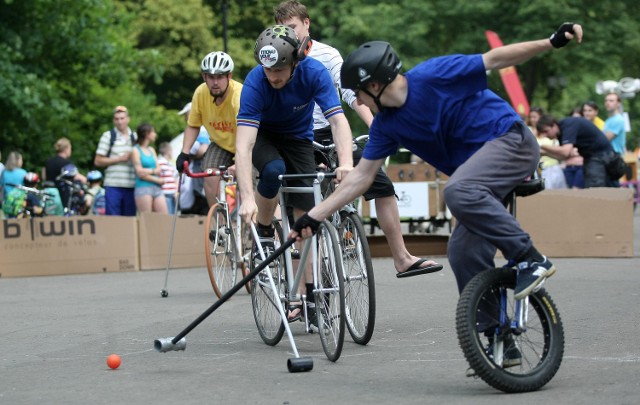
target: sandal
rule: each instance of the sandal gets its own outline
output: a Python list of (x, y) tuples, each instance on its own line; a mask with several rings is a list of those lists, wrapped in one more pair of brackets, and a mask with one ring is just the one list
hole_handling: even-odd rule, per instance
[(297, 321), (301, 319), (303, 314), (302, 310), (303, 310), (301, 301), (299, 302), (294, 304), (290, 304), (287, 310), (287, 319), (289, 323)]

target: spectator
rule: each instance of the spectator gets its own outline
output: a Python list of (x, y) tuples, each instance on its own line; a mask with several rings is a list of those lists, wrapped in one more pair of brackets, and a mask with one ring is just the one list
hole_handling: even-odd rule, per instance
[(93, 170), (87, 173), (87, 179), (89, 186), (85, 197), (85, 201), (87, 208), (87, 212), (94, 215), (105, 215), (106, 211), (106, 204), (105, 191), (102, 185), (103, 176), (101, 172), (96, 170)]
[[(0, 179), (2, 179), (2, 174), (5, 168), (5, 167), (1, 160), (2, 155), (0, 150)], [(1, 182), (0, 184), (0, 206), (1, 206), (3, 198), (3, 188)]]
[[(3, 212), (7, 218), (20, 218), (32, 216), (42, 216), (43, 211), (43, 205), (38, 195), (31, 191), (17, 187), (12, 187), (11, 191), (7, 194), (6, 202), (3, 205)], [(29, 171), (23, 178), (22, 185), (33, 190), (37, 190), (39, 180), (39, 176), (35, 173)]]
[(538, 106), (535, 106), (531, 107), (526, 121), (529, 128), (537, 137), (537, 131), (536, 126), (538, 121), (540, 117), (544, 112), (542, 108)]
[(590, 121), (581, 117), (569, 117), (557, 122), (551, 115), (545, 115), (540, 118), (537, 125), (538, 132), (545, 135), (551, 139), (559, 139), (560, 146), (542, 145), (543, 154), (560, 159), (566, 159), (573, 156), (575, 147), (584, 159), (583, 171), (585, 187), (612, 187), (616, 186), (607, 174), (607, 167), (615, 153), (604, 134)]
[(581, 115), (596, 125), (600, 130), (604, 130), (604, 121), (598, 116), (599, 112), (599, 108), (597, 104), (593, 101), (588, 101), (582, 104), (581, 111)]
[(165, 180), (160, 177), (161, 169), (157, 163), (157, 155), (155, 149), (150, 145), (156, 140), (157, 136), (155, 129), (152, 125), (145, 123), (138, 126), (137, 131), (138, 138), (137, 143), (133, 149), (131, 159), (136, 175), (134, 196), (135, 194), (135, 203), (139, 213), (151, 212), (168, 213), (165, 197), (161, 187)]
[(177, 172), (172, 162), (172, 152), (171, 145), (167, 142), (161, 142), (158, 148), (158, 159), (157, 161), (160, 168), (160, 176), (164, 181), (161, 187), (166, 200), (167, 208), (169, 214), (174, 214), (176, 210), (176, 200), (175, 200), (177, 188)]
[(114, 128), (103, 133), (99, 142), (94, 161), (96, 167), (105, 168), (104, 184), (106, 201), (106, 215), (112, 215), (135, 216), (137, 211), (134, 197), (135, 177), (135, 172), (130, 159), (133, 147), (135, 143), (136, 135), (129, 127), (130, 118), (126, 106), (117, 106), (113, 111), (113, 118)]
[[(70, 140), (64, 137), (57, 140), (54, 146), (56, 154), (47, 160), (42, 170), (43, 181), (53, 181), (58, 188), (63, 206), (67, 208), (71, 192), (70, 187), (64, 182), (59, 179), (59, 177), (62, 173), (62, 169), (66, 166), (73, 163), (70, 159), (72, 152), (72, 146)], [(70, 181), (77, 181), (84, 184), (86, 183), (86, 177), (78, 172), (77, 172)]]
[[(364, 195), (366, 202), (375, 199), (375, 206), (379, 223), (384, 233), (394, 260), (394, 265), (397, 277), (408, 277), (440, 270), (442, 266), (435, 266), (435, 262), (419, 258), (410, 254), (406, 247), (403, 239), (396, 196), (393, 184), (380, 167), (372, 186)], [(341, 55), (335, 48), (318, 41), (313, 41), (308, 56), (320, 61), (329, 72), (333, 81), (335, 88), (340, 90), (342, 98), (358, 115), (368, 128), (373, 120), (373, 116), (369, 108), (357, 102), (354, 91), (340, 88), (340, 72), (343, 62)], [(309, 37), (310, 19), (306, 6), (295, 0), (288, 0), (279, 4), (274, 11), (275, 23), (287, 26), (293, 29), (299, 38)], [(319, 106), (315, 104), (313, 112), (313, 128), (315, 141), (322, 143), (331, 143), (332, 134), (329, 122), (325, 117)], [(362, 149), (356, 149), (353, 153), (353, 161), (356, 166), (362, 155)], [(329, 162), (318, 162), (325, 164)]]
[(22, 168), (23, 164), (23, 158), (21, 152), (13, 151), (8, 155), (5, 167), (0, 178), (0, 185), (3, 189), (4, 195), (3, 202), (14, 187), (12, 185), (20, 184), (21, 185), (27, 172)]
[(608, 140), (610, 141), (614, 151), (623, 157), (626, 150), (626, 141), (625, 122), (621, 112), (621, 103), (620, 96), (616, 93), (609, 93), (605, 98), (605, 109), (607, 110), (608, 116), (607, 120), (605, 121), (603, 131)]

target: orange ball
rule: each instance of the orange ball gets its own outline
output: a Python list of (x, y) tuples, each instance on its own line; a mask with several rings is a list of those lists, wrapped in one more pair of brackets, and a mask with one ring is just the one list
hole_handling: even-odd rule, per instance
[(106, 361), (108, 366), (112, 369), (116, 369), (120, 366), (121, 362), (121, 357), (116, 354), (112, 354), (108, 356)]

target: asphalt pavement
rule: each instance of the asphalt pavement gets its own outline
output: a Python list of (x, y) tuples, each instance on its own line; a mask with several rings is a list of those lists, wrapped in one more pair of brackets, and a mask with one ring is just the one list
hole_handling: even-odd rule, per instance
[[(560, 403), (565, 404), (640, 404), (640, 355), (638, 311), (640, 307), (640, 213), (634, 213), (635, 258), (589, 258), (553, 259), (559, 272), (545, 284), (560, 311), (565, 331), (565, 355), (558, 374), (541, 391), (524, 394), (503, 394), (479, 380), (465, 377), (466, 362), (457, 342), (454, 322), (457, 293), (454, 277), (444, 256), (436, 259), (446, 266), (440, 273), (396, 280), (391, 259), (374, 259), (378, 310), (375, 332), (368, 346), (355, 345), (347, 336), (341, 358), (335, 364), (325, 358), (318, 335), (303, 333), (301, 323), (291, 324), (300, 355), (313, 357), (314, 364), (312, 372), (289, 374), (286, 362), (293, 355), (286, 337), (275, 347), (264, 345), (255, 328), (249, 294), (243, 289), (187, 335), (187, 348), (184, 352), (157, 353), (152, 346), (155, 339), (176, 336), (216, 300), (204, 268), (170, 270), (167, 299), (160, 296), (165, 270), (100, 274), (0, 279), (0, 404), (206, 404), (356, 404), (496, 404), (516, 401), (520, 404)], [(105, 358), (112, 353), (120, 354), (123, 364), (116, 370), (108, 369)]]

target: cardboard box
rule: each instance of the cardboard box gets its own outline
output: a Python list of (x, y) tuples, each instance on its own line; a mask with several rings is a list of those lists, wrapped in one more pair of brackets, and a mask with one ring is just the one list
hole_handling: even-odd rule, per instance
[(405, 164), (391, 164), (386, 169), (387, 176), (394, 182), (420, 182), (442, 180), (447, 180), (448, 176), (440, 172), (430, 165), (426, 163), (409, 163)]
[[(140, 269), (145, 270), (166, 268), (168, 259), (170, 238), (174, 219), (173, 215), (153, 213), (144, 213), (139, 216)], [(206, 267), (205, 246), (205, 216), (185, 216), (176, 218), (176, 225), (172, 249), (170, 268)]]
[(2, 237), (0, 241), (0, 277), (36, 276), (70, 274), (133, 271), (139, 270), (138, 257), (138, 242), (136, 218), (129, 217), (79, 216), (71, 217), (52, 217), (24, 219), (6, 219), (2, 221)]
[(546, 190), (534, 195), (517, 199), (517, 217), (525, 231), (529, 232), (536, 247), (540, 252), (551, 257), (633, 257), (633, 197), (632, 190), (623, 188), (593, 188), (581, 190)]

